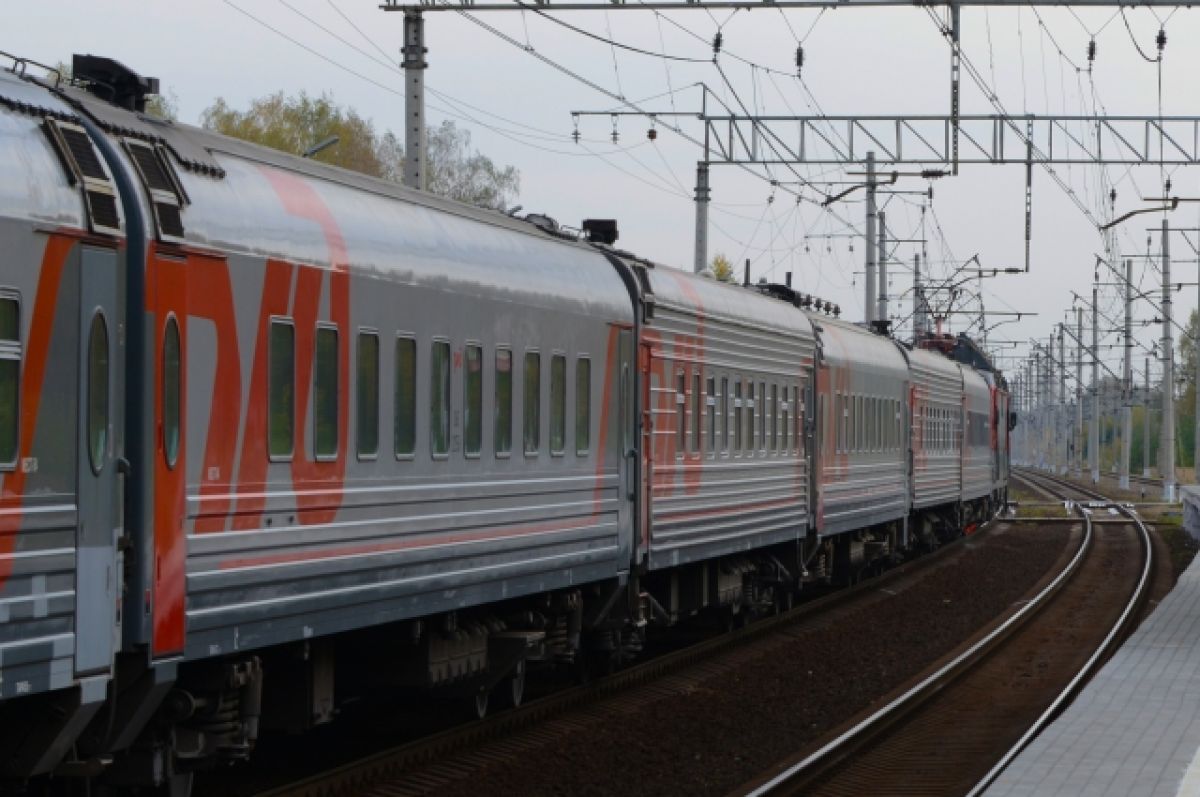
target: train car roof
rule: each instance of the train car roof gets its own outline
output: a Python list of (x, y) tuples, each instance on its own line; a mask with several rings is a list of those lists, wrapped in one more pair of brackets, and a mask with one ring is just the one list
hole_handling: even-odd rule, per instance
[(646, 269), (647, 278), (656, 304), (694, 312), (704, 317), (729, 323), (770, 330), (774, 333), (812, 340), (814, 336), (812, 324), (806, 315), (788, 303), (764, 295), (756, 291), (668, 266), (657, 266)]
[(908, 379), (908, 363), (890, 338), (878, 335), (856, 324), (830, 317), (818, 315), (810, 312), (809, 316), (816, 330), (821, 346), (822, 355), (827, 364), (834, 366), (851, 366), (862, 371), (893, 377), (903, 380)]

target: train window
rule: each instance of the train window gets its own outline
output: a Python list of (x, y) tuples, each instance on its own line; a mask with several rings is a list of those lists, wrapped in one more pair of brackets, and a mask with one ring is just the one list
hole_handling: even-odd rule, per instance
[(715, 392), (715, 378), (710, 376), (706, 381), (706, 396), (705, 400), (707, 417), (707, 451), (711, 454), (715, 452), (717, 448), (717, 437), (716, 426), (717, 408)]
[(766, 386), (765, 382), (759, 382), (757, 398), (757, 448), (764, 450), (768, 447), (767, 434), (767, 426), (766, 422), (768, 413), (772, 411), (772, 407), (768, 406)]
[(790, 387), (785, 385), (782, 392), (782, 403), (780, 409), (780, 416), (781, 432), (780, 447), (782, 451), (786, 453), (790, 451), (790, 414), (793, 405), (789, 398), (790, 394)]
[(702, 450), (701, 435), (701, 421), (702, 415), (701, 408), (702, 396), (700, 388), (700, 375), (697, 370), (692, 376), (691, 415), (691, 425), (692, 429), (691, 440), (691, 451), (698, 452)]
[(269, 454), (272, 459), (286, 459), (292, 457), (295, 406), (294, 395), (294, 360), (295, 330), (290, 320), (272, 319), (270, 325), (270, 335), (268, 381), (269, 404), (268, 426)]
[(162, 414), (163, 418), (162, 441), (164, 457), (168, 467), (173, 469), (177, 461), (180, 445), (181, 409), (181, 349), (178, 323), (175, 315), (169, 315), (165, 326), (162, 353)]
[(552, 355), (551, 368), (550, 399), (550, 454), (558, 456), (562, 455), (565, 449), (566, 375), (566, 364), (565, 355)]
[(743, 382), (739, 379), (735, 379), (734, 386), (735, 391), (734, 406), (734, 451), (740, 454), (743, 446)]
[(676, 375), (675, 398), (676, 449), (676, 456), (682, 456), (686, 449), (687, 428), (686, 419), (686, 374), (681, 372)]
[(378, 455), (379, 441), (379, 337), (375, 331), (359, 331), (357, 342), (356, 383), (356, 442), (357, 454), (360, 459), (372, 459)]
[(590, 359), (581, 356), (576, 363), (575, 408), (575, 433), (576, 453), (580, 456), (587, 456), (590, 446)]
[(338, 445), (338, 332), (336, 328), (327, 326), (318, 326), (316, 330), (314, 380), (314, 454), (318, 460), (329, 460), (337, 457)]
[(430, 386), (430, 441), (431, 453), (436, 457), (448, 456), (450, 444), (451, 363), (451, 351), (450, 342), (443, 340), (434, 340), (431, 349)]
[(505, 349), (497, 349), (495, 353), (495, 373), (494, 443), (496, 457), (506, 457), (510, 455), (512, 440), (512, 351)]
[(873, 398), (874, 440), (874, 446), (877, 451), (884, 449), (883, 432), (884, 428), (883, 421), (883, 400), (878, 397)]
[(21, 355), (19, 325), (19, 300), (14, 297), (0, 297), (0, 469), (6, 470), (15, 467), (18, 456), (19, 426), (19, 388)]
[(771, 413), (769, 429), (769, 449), (773, 451), (777, 450), (779, 443), (778, 428), (780, 405), (778, 394), (778, 385), (773, 383), (770, 387), (770, 403)]
[(88, 375), (88, 434), (90, 463), (94, 473), (99, 474), (104, 464), (108, 441), (109, 391), (109, 337), (106, 322), (103, 313), (97, 312), (93, 317), (89, 334)]
[(727, 377), (721, 377), (720, 398), (722, 410), (720, 414), (722, 426), (721, 430), (722, 440), (722, 450), (728, 454), (729, 446), (730, 408), (729, 383)]
[(465, 457), (475, 458), (479, 456), (482, 448), (483, 398), (483, 356), (482, 347), (477, 344), (468, 344), (465, 348), (463, 385), (464, 397), (463, 446)]
[(396, 339), (395, 360), (394, 407), (394, 449), (396, 458), (411, 457), (415, 454), (416, 432), (416, 388), (417, 358), (415, 338), (400, 337)]
[(524, 451), (526, 455), (537, 456), (540, 446), (540, 354), (536, 352), (526, 352), (525, 356), (523, 378), (523, 435)]

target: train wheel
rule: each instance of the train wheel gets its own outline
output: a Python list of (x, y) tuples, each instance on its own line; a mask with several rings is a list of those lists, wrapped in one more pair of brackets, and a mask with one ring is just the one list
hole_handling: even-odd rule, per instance
[(526, 662), (523, 660), (517, 663), (510, 681), (510, 692), (511, 702), (513, 707), (519, 707), (522, 703), (526, 677)]

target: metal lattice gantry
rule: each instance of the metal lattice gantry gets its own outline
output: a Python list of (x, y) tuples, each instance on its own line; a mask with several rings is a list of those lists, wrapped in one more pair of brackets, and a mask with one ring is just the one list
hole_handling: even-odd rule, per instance
[(1181, 7), (1187, 4), (1178, 0), (1139, 0), (1135, 3), (1125, 0), (1015, 0), (959, 0), (953, 3), (937, 3), (908, 0), (561, 0), (538, 0), (502, 2), (477, 2), (473, 0), (419, 0), (407, 3), (396, 0), (385, 0), (379, 7), (387, 11), (500, 11), (535, 10), (552, 12), (571, 11), (660, 11), (710, 9), (758, 10), (763, 9), (813, 9), (894, 6), (917, 7), (957, 6), (968, 7), (1072, 6), (1077, 8), (1129, 6)]
[[(848, 165), (865, 163), (867, 152), (873, 150), (876, 164), (919, 165), (954, 164), (954, 118), (949, 115), (872, 116), (778, 116), (706, 115), (702, 117), (710, 148), (706, 159), (713, 164), (781, 164)], [(1031, 159), (1044, 164), (1162, 165), (1197, 165), (1200, 161), (1200, 117), (988, 115), (961, 115), (957, 120), (959, 143), (957, 164), (1024, 164)]]

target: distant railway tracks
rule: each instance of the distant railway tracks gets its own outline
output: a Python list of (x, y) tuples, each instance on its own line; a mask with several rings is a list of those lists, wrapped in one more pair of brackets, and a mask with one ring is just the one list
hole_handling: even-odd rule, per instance
[[(1077, 553), (1038, 593), (1000, 624), (880, 708), (846, 726), (837, 735), (739, 790), (755, 797), (786, 794), (839, 795), (894, 793), (900, 783), (906, 793), (928, 795), (979, 794), (1070, 699), (1126, 633), (1146, 598), (1152, 569), (1152, 546), (1146, 527), (1131, 509), (1111, 505), (1094, 491), (1049, 475), (1020, 472), (1016, 478), (1058, 499), (1089, 502), (1076, 506), (1085, 526)], [(1125, 523), (1093, 523), (1093, 513), (1118, 511)]]

